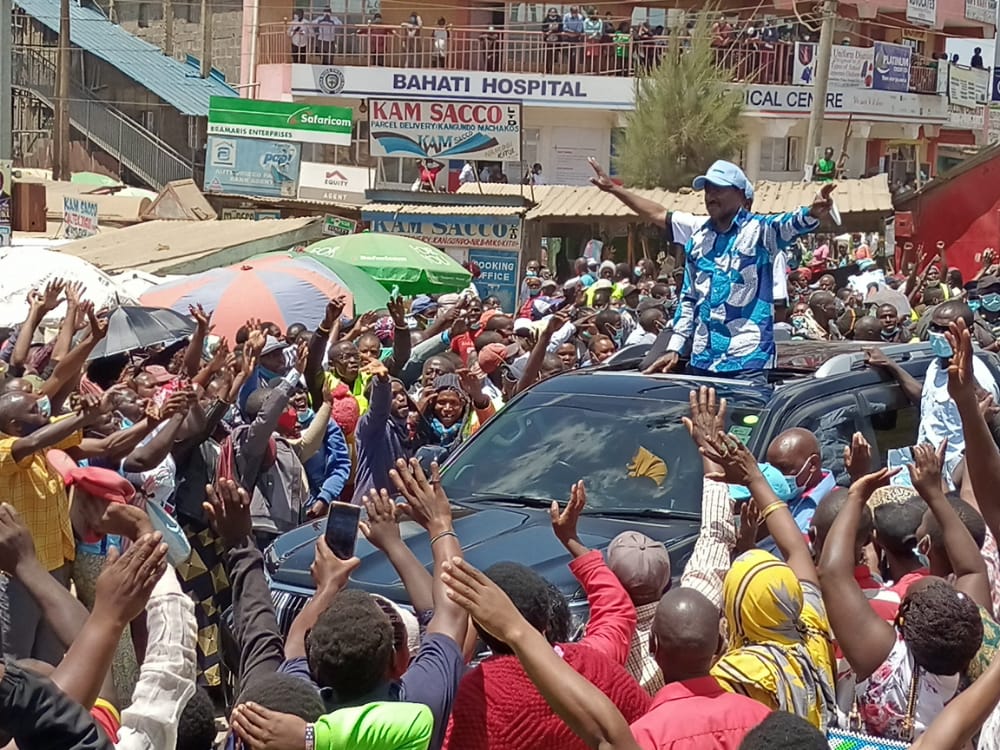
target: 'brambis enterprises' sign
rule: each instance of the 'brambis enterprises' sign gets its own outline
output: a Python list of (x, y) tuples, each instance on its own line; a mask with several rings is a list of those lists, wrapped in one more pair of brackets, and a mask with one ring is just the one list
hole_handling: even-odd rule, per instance
[(352, 131), (352, 110), (348, 108), (289, 102), (281, 102), (213, 96), (210, 101), (208, 120), (208, 134), (232, 137), (255, 138), (346, 146), (351, 145)]

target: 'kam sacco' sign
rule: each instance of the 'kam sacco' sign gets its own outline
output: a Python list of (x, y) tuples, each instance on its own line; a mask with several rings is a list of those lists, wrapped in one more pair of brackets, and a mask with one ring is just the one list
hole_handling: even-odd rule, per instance
[(515, 250), (520, 249), (520, 217), (450, 216), (446, 217), (426, 215), (404, 215), (376, 212), (362, 212), (362, 218), (371, 223), (371, 231), (413, 237), (439, 248), (473, 248)]

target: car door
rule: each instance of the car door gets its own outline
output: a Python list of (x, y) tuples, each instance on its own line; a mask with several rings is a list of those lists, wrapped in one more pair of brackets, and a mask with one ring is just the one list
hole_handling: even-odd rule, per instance
[(791, 412), (784, 428), (799, 427), (809, 430), (815, 435), (820, 445), (823, 469), (834, 473), (838, 484), (846, 486), (849, 482), (844, 466), (843, 454), (844, 448), (850, 445), (854, 433), (859, 430), (864, 432), (862, 422), (859, 416), (859, 405), (856, 393), (852, 391), (833, 395), (828, 395), (806, 402)]

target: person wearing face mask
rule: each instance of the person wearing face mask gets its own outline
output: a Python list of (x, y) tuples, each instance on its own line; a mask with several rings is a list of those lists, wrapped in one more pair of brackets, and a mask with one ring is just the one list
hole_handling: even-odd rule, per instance
[(995, 337), (1000, 337), (1000, 277), (994, 276), (982, 276), (978, 282), (977, 289), (979, 296), (979, 316), (985, 323)]
[(531, 319), (531, 309), (534, 302), (541, 294), (542, 280), (536, 276), (528, 276), (524, 282), (525, 297), (518, 315), (518, 317), (527, 318)]
[[(928, 443), (936, 446), (947, 440), (944, 475), (949, 487), (953, 486), (952, 475), (962, 458), (965, 448), (965, 440), (958, 408), (948, 391), (948, 368), (953, 351), (945, 335), (952, 322), (962, 318), (971, 331), (974, 324), (974, 313), (964, 301), (950, 300), (934, 307), (928, 329), (928, 339), (934, 357), (928, 367), (922, 384), (896, 362), (888, 358), (878, 349), (866, 350), (866, 363), (881, 370), (895, 378), (911, 403), (920, 404), (920, 420), (916, 444)], [(1000, 390), (989, 369), (979, 358), (973, 357), (973, 372), (982, 395), (991, 395), (996, 400), (1000, 400)]]
[(898, 312), (895, 306), (891, 304), (884, 304), (878, 307), (878, 318), (881, 325), (880, 337), (883, 342), (888, 343), (905, 343), (909, 341), (911, 337), (908, 329), (901, 325)]
[[(801, 428), (791, 428), (778, 435), (769, 445), (766, 456), (766, 461), (783, 474), (789, 486), (791, 498), (788, 502), (789, 508), (798, 527), (805, 534), (809, 532), (816, 506), (836, 488), (836, 479), (832, 472), (823, 468), (820, 445), (815, 435), (808, 430)], [(775, 554), (779, 554), (772, 538), (767, 538), (760, 543), (759, 547)]]

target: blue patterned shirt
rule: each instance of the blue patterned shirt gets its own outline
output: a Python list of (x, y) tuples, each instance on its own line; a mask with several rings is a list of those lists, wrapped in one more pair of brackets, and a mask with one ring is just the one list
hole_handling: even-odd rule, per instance
[(796, 212), (777, 215), (757, 215), (741, 209), (727, 232), (718, 234), (710, 221), (704, 223), (689, 239), (685, 248), (685, 270), (681, 295), (674, 320), (674, 332), (666, 349), (681, 354), (690, 343), (690, 366), (715, 372), (760, 371), (772, 364), (775, 351), (773, 335), (773, 265), (775, 254), (789, 246), (796, 237), (815, 231), (819, 226), (819, 221), (810, 216), (808, 206)]

